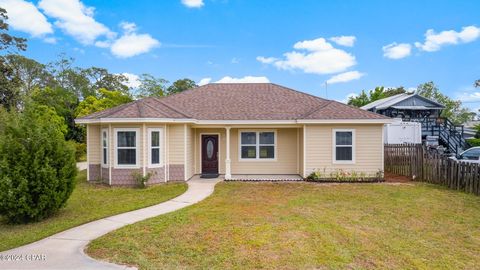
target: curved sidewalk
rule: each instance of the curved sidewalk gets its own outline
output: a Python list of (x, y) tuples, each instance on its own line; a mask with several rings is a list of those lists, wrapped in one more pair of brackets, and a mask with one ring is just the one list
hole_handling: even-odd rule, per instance
[[(95, 260), (84, 254), (84, 249), (90, 241), (110, 232), (129, 224), (174, 211), (196, 203), (204, 199), (213, 193), (215, 184), (221, 179), (193, 179), (188, 182), (188, 190), (180, 196), (170, 200), (153, 206), (97, 220), (56, 234), (36, 242), (0, 253), (0, 269), (115, 269), (130, 269), (128, 267)], [(5, 257), (11, 255), (15, 257)]]

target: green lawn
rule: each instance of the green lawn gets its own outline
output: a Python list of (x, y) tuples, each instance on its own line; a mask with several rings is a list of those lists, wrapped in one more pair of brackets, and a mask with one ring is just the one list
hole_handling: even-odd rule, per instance
[(186, 191), (187, 187), (186, 183), (163, 184), (141, 189), (113, 187), (107, 187), (99, 185), (93, 185), (86, 182), (86, 171), (81, 171), (78, 176), (76, 188), (69, 199), (65, 208), (61, 209), (56, 215), (40, 222), (23, 225), (9, 225), (0, 217), (0, 251), (6, 250), (29, 243), (33, 242), (69, 228), (98, 219), (116, 214), (141, 208), (159, 203), (175, 197)]
[(93, 241), (86, 251), (93, 257), (120, 263), (138, 266), (142, 269), (248, 269), (254, 268), (277, 269), (480, 269), (480, 198), (470, 195), (427, 184), (351, 184), (329, 185), (310, 183), (229, 183), (218, 183), (212, 196), (193, 206), (122, 228)]

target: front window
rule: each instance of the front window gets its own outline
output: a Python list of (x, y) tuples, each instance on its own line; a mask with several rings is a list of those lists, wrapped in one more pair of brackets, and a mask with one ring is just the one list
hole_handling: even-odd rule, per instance
[(354, 130), (334, 130), (334, 161), (339, 162), (350, 162), (350, 163), (354, 161)]
[(161, 129), (149, 129), (149, 165), (152, 166), (160, 166), (161, 164), (161, 156), (160, 152), (161, 144), (162, 139), (161, 138), (162, 132), (161, 134)]
[(108, 166), (108, 131), (105, 129), (103, 129), (102, 132), (102, 165), (106, 166), (107, 164)]
[(137, 144), (138, 135), (136, 130), (120, 130), (116, 132), (117, 138), (116, 144), (117, 150), (117, 165), (122, 166), (137, 166)]
[(248, 131), (240, 133), (240, 158), (245, 160), (254, 159), (275, 159), (275, 132), (271, 131), (265, 132), (254, 132)]

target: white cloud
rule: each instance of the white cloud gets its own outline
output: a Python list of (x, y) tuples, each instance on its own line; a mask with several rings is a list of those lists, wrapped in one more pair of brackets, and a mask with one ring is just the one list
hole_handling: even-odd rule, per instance
[(395, 42), (393, 43), (392, 43), (382, 47), (383, 52), (384, 52), (383, 56), (387, 58), (394, 59), (400, 59), (408, 56), (411, 54), (411, 50), (412, 46), (410, 44), (406, 43), (402, 43), (398, 44)]
[(202, 86), (210, 83), (212, 79), (213, 78), (206, 77), (208, 78), (202, 78), (197, 84), (200, 86)]
[(415, 46), (421, 50), (431, 52), (440, 50), (442, 46), (449, 45), (457, 45), (457, 44), (473, 42), (480, 37), (480, 28), (473, 26), (462, 27), (462, 31), (459, 32), (452, 30), (443, 31), (439, 33), (437, 33), (432, 29), (427, 30), (425, 34), (425, 41), (423, 44), (419, 42), (415, 42)]
[(266, 64), (270, 64), (278, 60), (277, 58), (271, 57), (267, 57), (260, 56), (256, 57), (256, 60), (262, 63)]
[(47, 20), (47, 19), (32, 3), (21, 0), (0, 0), (0, 6), (7, 10), (8, 22), (13, 29), (20, 31), (25, 32), (29, 34), (33, 37), (41, 37), (47, 34), (52, 34), (53, 32), (52, 26)]
[(231, 59), (231, 63), (233, 64), (237, 64), (241, 61), (237, 58), (235, 57)]
[[(124, 34), (119, 38), (113, 42), (110, 49), (113, 55), (120, 58), (126, 58), (149, 52), (149, 51), (158, 46), (160, 46), (160, 42), (152, 37), (148, 34), (136, 34), (136, 25), (132, 23), (122, 22), (120, 26), (124, 29)], [(107, 44), (95, 44), (98, 46)]]
[(190, 8), (199, 8), (203, 6), (204, 5), (203, 0), (181, 0), (181, 3), (187, 7)]
[(319, 38), (314, 40), (307, 40), (295, 43), (293, 48), (298, 50), (296, 51), (288, 52), (284, 54), (284, 59), (277, 59), (270, 57), (257, 57), (257, 60), (263, 63), (272, 64), (279, 69), (290, 70), (300, 70), (306, 73), (321, 74), (328, 74), (342, 72), (356, 64), (355, 56), (343, 50), (335, 48), (323, 38)]
[(348, 71), (350, 72), (341, 73), (334, 76), (327, 80), (326, 82), (329, 84), (341, 83), (359, 79), (365, 75), (364, 73), (361, 73), (357, 71)]
[(354, 36), (338, 36), (336, 37), (332, 37), (329, 39), (337, 44), (342, 46), (353, 47), (356, 40), (356, 37)]
[(233, 78), (229, 76), (226, 76), (221, 79), (215, 82), (216, 83), (268, 83), (270, 82), (268, 78), (263, 76), (256, 77), (254, 76), (246, 76), (242, 78)]
[(44, 12), (48, 16), (56, 19), (55, 25), (65, 31), (69, 35), (70, 35), (83, 44), (88, 45), (93, 44), (96, 39), (101, 36), (104, 36), (108, 38), (113, 38), (115, 34), (109, 30), (106, 26), (98, 22), (93, 18), (94, 12), (94, 7), (86, 7), (83, 3), (78, 0), (42, 0), (37, 4)]
[(141, 85), (140, 78), (138, 75), (130, 73), (122, 73), (128, 80), (128, 81), (125, 85), (133, 89), (137, 88)]

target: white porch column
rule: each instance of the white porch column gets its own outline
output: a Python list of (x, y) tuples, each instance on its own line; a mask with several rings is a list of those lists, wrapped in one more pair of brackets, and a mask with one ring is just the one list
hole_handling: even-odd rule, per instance
[(225, 179), (231, 179), (231, 169), (230, 150), (230, 127), (226, 127), (226, 150), (225, 169)]

